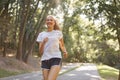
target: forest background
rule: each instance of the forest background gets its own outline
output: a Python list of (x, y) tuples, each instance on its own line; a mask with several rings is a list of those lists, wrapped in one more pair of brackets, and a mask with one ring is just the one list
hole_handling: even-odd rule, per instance
[(15, 56), (15, 58), (23, 62), (27, 63), (30, 55), (35, 56), (39, 56), (38, 53), (38, 44), (36, 43), (36, 39), (39, 33), (40, 32), (46, 29), (45, 20), (46, 16), (49, 14), (54, 15), (57, 19), (62, 30), (64, 36), (64, 40), (66, 48), (69, 54), (69, 57), (64, 61), (71, 62), (88, 62), (103, 63), (116, 68), (120, 70), (120, 1), (118, 0), (0, 0), (0, 55), (4, 57), (11, 55), (11, 54)]

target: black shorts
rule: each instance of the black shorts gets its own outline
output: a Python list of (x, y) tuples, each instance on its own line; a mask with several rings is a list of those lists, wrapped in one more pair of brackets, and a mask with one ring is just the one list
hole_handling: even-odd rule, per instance
[(62, 65), (61, 58), (52, 58), (48, 60), (43, 60), (41, 64), (41, 67), (44, 69), (49, 69), (53, 66), (56, 65), (60, 65), (61, 66)]

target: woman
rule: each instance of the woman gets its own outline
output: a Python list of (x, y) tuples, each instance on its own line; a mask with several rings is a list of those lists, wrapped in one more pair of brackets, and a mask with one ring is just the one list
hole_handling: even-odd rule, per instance
[(63, 36), (62, 32), (61, 32), (59, 27), (54, 17), (50, 15), (46, 18), (47, 31), (44, 31), (39, 34), (37, 40), (38, 43), (39, 41), (39, 51), (42, 56), (41, 59), (41, 64), (43, 75), (44, 80), (56, 80), (57, 77), (59, 73), (61, 66), (62, 63), (61, 62), (62, 54), (61, 56), (60, 48), (65, 58), (67, 57), (67, 52), (65, 48), (63, 40)]

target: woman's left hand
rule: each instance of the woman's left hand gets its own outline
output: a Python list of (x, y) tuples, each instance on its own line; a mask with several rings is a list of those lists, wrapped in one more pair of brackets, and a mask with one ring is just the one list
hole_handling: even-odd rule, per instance
[(67, 58), (68, 57), (68, 53), (66, 52), (63, 53), (64, 58)]

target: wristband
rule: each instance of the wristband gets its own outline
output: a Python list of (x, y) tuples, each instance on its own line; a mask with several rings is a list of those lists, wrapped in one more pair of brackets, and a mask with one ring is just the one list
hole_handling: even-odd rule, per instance
[(65, 53), (67, 53), (67, 51), (62, 52)]

